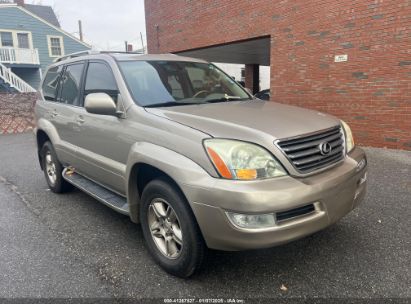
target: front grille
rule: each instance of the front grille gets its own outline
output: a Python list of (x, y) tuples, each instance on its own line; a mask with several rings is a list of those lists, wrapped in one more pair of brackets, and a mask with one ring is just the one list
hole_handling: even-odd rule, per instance
[(301, 207), (285, 211), (276, 213), (276, 217), (277, 221), (278, 222), (294, 218), (300, 216), (309, 214), (315, 211), (315, 208), (313, 204), (309, 204)]
[[(333, 164), (344, 158), (344, 152), (345, 154), (343, 134), (340, 126), (339, 126), (313, 134), (296, 138), (282, 140), (278, 141), (278, 145), (286, 155), (296, 169), (301, 173), (308, 173)], [(328, 153), (321, 152), (320, 145), (328, 142), (332, 150)]]

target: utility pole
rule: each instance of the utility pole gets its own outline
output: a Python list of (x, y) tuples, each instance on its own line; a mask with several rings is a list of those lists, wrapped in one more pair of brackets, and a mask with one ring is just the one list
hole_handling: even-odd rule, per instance
[(128, 41), (125, 41), (125, 52), (128, 52)]
[(83, 34), (82, 25), (82, 21), (80, 20), (78, 20), (79, 32), (80, 40), (83, 41)]

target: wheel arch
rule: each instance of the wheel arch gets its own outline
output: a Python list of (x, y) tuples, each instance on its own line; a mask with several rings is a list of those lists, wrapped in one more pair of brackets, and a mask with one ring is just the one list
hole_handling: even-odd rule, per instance
[(42, 162), (40, 153), (42, 147), (46, 141), (50, 141), (53, 145), (54, 147), (59, 141), (59, 137), (57, 131), (51, 122), (43, 118), (42, 118), (37, 121), (37, 128), (35, 133), (36, 137), (37, 151), (41, 169), (43, 170)]
[(131, 204), (129, 201), (130, 211), (130, 216), (133, 222), (139, 222), (139, 203), (143, 192), (145, 187), (153, 180), (158, 179), (164, 179), (175, 187), (179, 191), (184, 195), (183, 191), (176, 181), (165, 172), (161, 170), (154, 166), (144, 162), (140, 162), (133, 165), (130, 172), (130, 176), (128, 182), (128, 196), (131, 202), (136, 202)]
[(189, 158), (169, 149), (149, 143), (139, 143), (133, 146), (128, 159), (127, 172), (127, 187), (126, 191), (130, 212), (130, 217), (133, 222), (139, 223), (139, 206), (141, 195), (146, 185), (152, 180), (158, 178), (163, 178), (175, 186), (187, 200), (190, 210), (194, 213), (190, 205), (189, 199), (184, 191), (184, 184), (188, 183), (199, 174), (207, 174), (203, 168)]

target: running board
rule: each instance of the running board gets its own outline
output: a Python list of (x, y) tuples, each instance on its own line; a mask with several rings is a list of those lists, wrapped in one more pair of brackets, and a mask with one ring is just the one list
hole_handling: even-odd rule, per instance
[(65, 168), (62, 174), (63, 178), (70, 183), (99, 201), (109, 207), (122, 214), (129, 215), (129, 207), (127, 201), (127, 199), (101, 186), (87, 178), (75, 172), (70, 168)]

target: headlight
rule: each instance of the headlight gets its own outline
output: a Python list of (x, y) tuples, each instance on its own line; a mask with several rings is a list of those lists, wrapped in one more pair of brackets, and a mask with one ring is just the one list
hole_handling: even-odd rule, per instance
[(351, 151), (354, 147), (354, 140), (351, 129), (350, 128), (348, 125), (348, 124), (341, 120), (341, 123), (343, 127), (345, 136), (346, 149), (347, 153)]
[(245, 142), (235, 140), (217, 139), (210, 139), (204, 141), (205, 148), (211, 160), (219, 174), (224, 178), (228, 179), (247, 180), (252, 180), (283, 176), (287, 174), (285, 170), (277, 160), (265, 149), (257, 145)]

